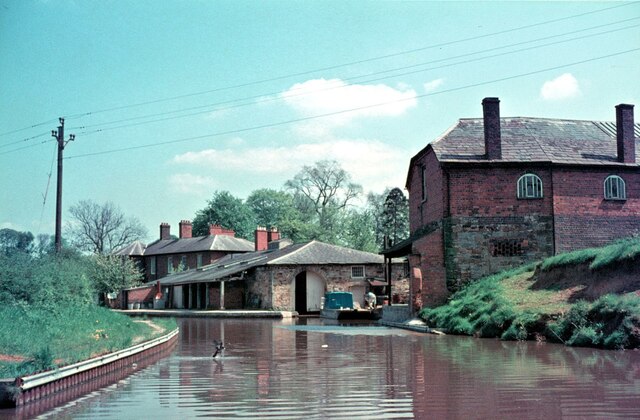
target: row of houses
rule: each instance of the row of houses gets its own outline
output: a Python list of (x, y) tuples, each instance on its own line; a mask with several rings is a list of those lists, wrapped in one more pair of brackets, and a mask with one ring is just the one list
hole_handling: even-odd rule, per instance
[[(207, 237), (192, 238), (190, 222), (180, 222), (180, 238), (170, 239), (168, 224), (161, 225), (160, 239), (146, 247), (137, 243), (120, 252), (140, 261), (148, 281), (160, 281), (160, 289), (153, 289), (169, 306), (179, 308), (259, 308), (303, 311), (318, 311), (323, 292), (334, 290), (352, 291), (358, 300), (370, 289), (395, 301), (409, 302), (411, 310), (443, 303), (451, 294), (469, 282), (493, 273), (564, 252), (606, 244), (616, 239), (640, 234), (640, 168), (638, 164), (640, 125), (634, 123), (633, 105), (617, 105), (615, 122), (589, 121), (523, 117), (500, 117), (499, 98), (485, 98), (482, 102), (483, 118), (462, 118), (437, 139), (429, 143), (410, 160), (406, 184), (409, 195), (410, 237), (377, 255), (347, 249), (314, 241), (298, 245), (281, 238), (276, 230), (257, 228), (254, 243), (235, 237), (232, 232), (215, 225)], [(188, 270), (173, 274), (179, 268)]]
[(364, 307), (364, 294), (371, 291), (382, 299), (393, 299), (396, 303), (408, 301), (408, 272), (402, 261), (385, 264), (383, 256), (315, 241), (295, 244), (280, 235), (277, 229), (256, 228), (254, 243), (237, 237), (233, 231), (212, 225), (207, 236), (191, 237), (191, 222), (183, 220), (180, 224), (180, 236), (172, 239), (169, 224), (160, 224), (160, 239), (146, 246), (138, 242), (116, 252), (116, 254), (134, 259), (143, 270), (147, 284), (142, 287), (125, 290), (119, 306), (135, 306), (186, 309), (270, 309), (294, 311), (301, 313), (319, 312), (326, 291), (348, 291), (353, 293), (354, 300)]

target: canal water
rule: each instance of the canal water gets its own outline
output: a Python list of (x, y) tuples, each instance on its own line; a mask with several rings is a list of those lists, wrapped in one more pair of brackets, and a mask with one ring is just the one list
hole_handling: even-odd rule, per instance
[[(427, 335), (404, 330), (363, 324), (344, 324), (318, 319), (271, 320), (179, 318), (180, 338), (175, 350), (170, 356), (112, 385), (41, 414), (40, 418), (117, 419), (187, 419), (199, 417), (215, 418), (332, 419), (437, 418), (482, 419), (505, 418), (516, 419), (601, 418), (640, 418), (640, 352), (568, 348), (560, 345), (528, 342), (523, 343), (463, 337)], [(212, 359), (213, 341), (223, 339), (226, 349), (222, 357)]]

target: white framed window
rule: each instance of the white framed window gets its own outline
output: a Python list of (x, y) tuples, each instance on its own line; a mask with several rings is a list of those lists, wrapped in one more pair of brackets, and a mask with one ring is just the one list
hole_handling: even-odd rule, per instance
[(536, 199), (543, 198), (543, 187), (541, 179), (537, 175), (533, 174), (525, 174), (518, 179), (517, 186), (517, 199)]
[(188, 268), (187, 263), (187, 259), (186, 255), (182, 255), (181, 258), (180, 265), (180, 269), (186, 269)]
[(167, 272), (168, 274), (172, 274), (174, 270), (173, 265), (173, 257), (169, 256), (168, 258), (167, 256)]
[(624, 180), (620, 177), (616, 175), (610, 175), (605, 179), (604, 184), (604, 198), (608, 200), (626, 200), (626, 186)]
[(365, 276), (365, 271), (364, 266), (352, 266), (351, 269), (351, 277), (354, 278), (364, 278)]
[(156, 258), (157, 257), (154, 256), (150, 257), (150, 273), (151, 275), (155, 275), (156, 273)]
[(197, 259), (196, 268), (200, 268), (202, 265), (203, 257), (202, 259), (202, 254), (197, 254)]

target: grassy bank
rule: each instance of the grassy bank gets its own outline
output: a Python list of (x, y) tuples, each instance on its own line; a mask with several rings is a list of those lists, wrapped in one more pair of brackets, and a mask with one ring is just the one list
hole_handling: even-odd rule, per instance
[(175, 328), (176, 324), (174, 319), (154, 319), (152, 325), (94, 305), (43, 307), (17, 304), (0, 308), (0, 378), (10, 378), (50, 369), (125, 348), (161, 335)]
[[(623, 293), (608, 293), (590, 301), (574, 299), (582, 291), (591, 286), (591, 275), (605, 276), (608, 269), (615, 276), (615, 267), (635, 264), (640, 254), (640, 238), (620, 240), (606, 247), (584, 250), (556, 256), (539, 263), (487, 277), (472, 283), (452, 296), (446, 305), (432, 309), (424, 308), (419, 315), (432, 327), (445, 329), (448, 333), (471, 335), (482, 337), (498, 337), (504, 340), (544, 340), (578, 346), (588, 346), (615, 349), (640, 347), (640, 298), (633, 287)], [(560, 276), (556, 282), (553, 277), (546, 274), (554, 270), (565, 270), (568, 275)], [(571, 274), (574, 270), (579, 278), (571, 279)], [(545, 281), (540, 280), (547, 275)]]

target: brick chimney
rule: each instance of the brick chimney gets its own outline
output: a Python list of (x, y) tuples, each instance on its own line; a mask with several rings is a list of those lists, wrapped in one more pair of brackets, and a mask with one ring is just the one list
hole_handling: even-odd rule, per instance
[(266, 228), (258, 226), (255, 231), (255, 251), (260, 251), (268, 249), (269, 235), (272, 232), (268, 232)]
[(161, 240), (170, 239), (170, 226), (168, 223), (164, 222), (160, 224), (160, 238)]
[(226, 229), (222, 227), (219, 225), (215, 225), (211, 224), (209, 230), (209, 234), (212, 235), (224, 235), (234, 237), (235, 235), (235, 231), (230, 229)]
[(271, 241), (276, 241), (280, 239), (280, 233), (277, 228), (273, 227), (269, 229), (267, 233), (267, 239), (268, 243), (273, 242)]
[(192, 225), (191, 221), (186, 220), (182, 220), (179, 224), (179, 236), (181, 239), (186, 238), (191, 238), (192, 236)]
[(633, 109), (635, 105), (624, 104), (616, 105), (616, 118), (617, 140), (617, 154), (619, 162), (628, 163), (636, 163), (635, 150), (634, 121)]
[(485, 142), (485, 151), (487, 159), (492, 160), (496, 160), (501, 159), (501, 132), (500, 125), (499, 98), (493, 97), (483, 98), (482, 104), (483, 108), (484, 138)]

